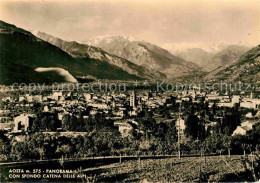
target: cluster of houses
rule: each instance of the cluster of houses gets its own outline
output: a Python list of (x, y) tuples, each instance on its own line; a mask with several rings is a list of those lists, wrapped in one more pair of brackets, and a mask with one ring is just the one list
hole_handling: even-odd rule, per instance
[[(233, 95), (227, 94), (221, 95), (215, 92), (208, 93), (194, 90), (189, 90), (191, 91), (169, 92), (162, 93), (147, 91), (139, 91), (141, 92), (130, 91), (127, 93), (83, 93), (55, 91), (44, 95), (31, 95), (27, 94), (20, 96), (17, 98), (8, 97), (2, 98), (2, 101), (8, 101), (14, 104), (15, 107), (33, 107), (37, 103), (41, 103), (44, 107), (42, 112), (58, 112), (58, 119), (62, 121), (64, 115), (68, 114), (72, 115), (81, 111), (86, 111), (86, 107), (90, 109), (89, 114), (84, 114), (83, 118), (89, 118), (90, 115), (94, 115), (98, 113), (105, 113), (108, 118), (114, 121), (114, 124), (118, 129), (122, 136), (126, 136), (133, 130), (137, 129), (138, 123), (136, 118), (140, 112), (144, 110), (144, 108), (151, 110), (163, 106), (168, 106), (172, 104), (169, 101), (170, 97), (175, 95), (177, 104), (185, 101), (200, 102), (202, 97), (209, 103), (209, 108), (215, 104), (220, 107), (232, 107), (236, 104), (240, 104), (240, 107), (258, 110), (260, 110), (260, 98), (254, 98), (252, 92), (250, 96)], [(13, 118), (11, 114), (14, 113), (9, 109), (2, 109), (0, 112), (0, 124), (12, 121), (14, 126), (11, 129), (5, 128), (5, 130), (15, 132), (28, 131), (29, 133), (31, 127), (34, 114), (26, 114), (22, 113), (18, 114)], [(239, 134), (244, 135), (248, 130), (252, 129), (252, 124), (259, 123), (259, 112), (255, 115), (246, 114), (247, 121), (242, 123), (234, 132), (234, 135)], [(176, 123), (177, 130), (180, 130), (180, 136), (184, 135), (185, 125), (185, 120), (179, 118)], [(205, 127), (213, 126), (217, 123), (212, 121)]]

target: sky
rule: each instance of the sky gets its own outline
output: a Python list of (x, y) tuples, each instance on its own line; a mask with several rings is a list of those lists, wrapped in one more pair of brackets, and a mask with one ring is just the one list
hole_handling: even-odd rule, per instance
[(84, 1), (76, 0), (62, 0), (58, 1), (46, 0), (0, 0), (0, 20), (2, 20), (28, 30), (38, 30), (66, 40), (75, 40), (80, 42), (97, 36), (108, 35), (121, 35), (130, 36), (156, 44), (170, 50), (170, 51), (195, 47), (200, 47), (208, 51), (223, 45), (232, 44), (243, 44), (253, 46), (260, 44), (260, 0), (174, 0), (88, 0)]

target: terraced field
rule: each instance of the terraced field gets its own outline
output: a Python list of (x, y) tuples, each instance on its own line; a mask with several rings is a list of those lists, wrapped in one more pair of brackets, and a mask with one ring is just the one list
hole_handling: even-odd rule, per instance
[(166, 182), (179, 181), (183, 182), (196, 181), (201, 181), (205, 182), (212, 181), (254, 181), (252, 175), (248, 169), (250, 166), (250, 161), (244, 160), (243, 156), (234, 156), (230, 157), (224, 156), (215, 156), (213, 157), (190, 157), (179, 159), (175, 158), (157, 159), (153, 159), (133, 160), (125, 161), (121, 163), (116, 163), (112, 164), (84, 170), (83, 169), (84, 173), (91, 175), (95, 175), (96, 181), (130, 181), (153, 182)]

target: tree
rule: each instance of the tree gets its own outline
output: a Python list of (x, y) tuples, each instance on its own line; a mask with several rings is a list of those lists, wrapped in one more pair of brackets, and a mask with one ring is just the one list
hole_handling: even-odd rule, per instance
[(27, 145), (26, 142), (19, 142), (15, 141), (17, 142), (12, 142), (14, 143), (11, 150), (11, 156), (16, 160), (22, 160), (29, 159), (30, 157), (30, 150)]
[(165, 139), (165, 151), (170, 154), (171, 154), (176, 150), (177, 138), (177, 132), (176, 127), (174, 122), (170, 123), (168, 123), (167, 126), (167, 131), (164, 135)]
[(63, 129), (67, 131), (69, 131), (70, 127), (70, 115), (66, 114), (65, 116), (64, 114), (62, 121), (63, 121), (62, 126)]
[(230, 136), (237, 127), (238, 126), (240, 125), (241, 121), (241, 115), (238, 109), (238, 105), (235, 105), (231, 110), (230, 112), (229, 110), (229, 114), (224, 116), (223, 121), (223, 125), (222, 123), (224, 131), (225, 134)]
[(79, 116), (76, 122), (78, 124), (74, 125), (76, 126), (76, 131), (85, 131), (85, 126), (84, 122), (83, 113), (81, 112), (80, 111)]
[(215, 153), (221, 150), (222, 148), (223, 150), (222, 145), (222, 138), (220, 134), (217, 133), (213, 133), (209, 135), (205, 140), (206, 141), (205, 145), (206, 145), (205, 147), (209, 152), (214, 153)]
[(185, 131), (186, 135), (191, 137), (194, 141), (195, 140), (199, 137), (200, 126), (199, 128), (199, 119), (196, 115), (190, 114), (189, 114), (185, 124), (186, 124), (186, 127)]
[(9, 156), (11, 155), (9, 155), (11, 148), (10, 142), (8, 138), (5, 136), (3, 131), (1, 129), (0, 134), (0, 160), (5, 160), (9, 159)]
[(94, 145), (94, 141), (92, 137), (90, 136), (84, 136), (84, 142), (82, 150), (86, 156), (93, 156), (95, 152), (94, 149), (95, 151)]
[(225, 149), (227, 149), (229, 157), (230, 157), (231, 153), (230, 150), (231, 152), (231, 137), (226, 135), (225, 134), (222, 138), (223, 140), (222, 141), (224, 150)]
[(61, 155), (61, 156), (65, 155), (65, 158), (69, 155), (71, 151), (70, 150), (71, 148), (69, 144), (64, 144), (59, 146), (58, 145), (56, 152), (57, 153)]
[(43, 160), (43, 156), (45, 152), (45, 149), (42, 147), (40, 147), (35, 150), (38, 152), (40, 156), (40, 160)]
[(32, 132), (36, 132), (40, 131), (41, 125), (41, 121), (37, 116), (33, 121), (32, 126), (31, 130), (32, 128)]

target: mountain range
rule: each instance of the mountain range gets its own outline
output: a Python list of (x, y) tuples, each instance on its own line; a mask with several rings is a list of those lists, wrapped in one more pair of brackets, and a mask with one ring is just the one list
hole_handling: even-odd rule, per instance
[(250, 48), (245, 46), (239, 45), (229, 45), (216, 52), (207, 52), (200, 48), (194, 48), (179, 52), (176, 52), (175, 55), (180, 57), (188, 61), (195, 63), (200, 66), (206, 71), (212, 71), (219, 67), (221, 67), (227, 65), (231, 63), (235, 60), (239, 58), (242, 54), (246, 53)]
[(131, 37), (123, 36), (107, 36), (100, 38), (100, 37), (84, 41), (82, 43), (86, 44), (101, 48), (107, 52), (128, 60), (135, 64), (139, 65), (154, 71), (158, 71), (165, 74), (169, 80), (176, 77), (191, 74), (189, 73), (199, 71), (202, 69), (198, 65), (191, 62), (187, 62), (187, 61), (179, 57), (175, 56), (168, 51), (158, 46), (145, 41), (140, 41)]
[(198, 78), (207, 81), (221, 80), (230, 81), (246, 81), (255, 82), (259, 80), (259, 53), (259, 46), (249, 49), (248, 47), (237, 45), (232, 45), (228, 46), (216, 53), (206, 52), (200, 48), (196, 48), (174, 54), (154, 44), (129, 37), (121, 36), (107, 36), (96, 39), (90, 39), (80, 43), (73, 41), (66, 41), (39, 31), (33, 33), (4, 22), (0, 20), (0, 84), (8, 84), (26, 82), (50, 83), (55, 82), (80, 82), (89, 79), (128, 80), (148, 80), (152, 81), (161, 80), (173, 80), (181, 78), (191, 81)]
[[(91, 65), (95, 64), (100, 66), (100, 68), (94, 70), (92, 69), (90, 74), (95, 75), (95, 72), (102, 72), (106, 70), (110, 70), (110, 66), (111, 67), (115, 66), (120, 68), (126, 72), (130, 74), (138, 76), (138, 77), (150, 80), (163, 79), (167, 78), (166, 77), (165, 75), (157, 71), (152, 71), (142, 66), (137, 65), (125, 59), (112, 54), (106, 52), (100, 48), (95, 47), (84, 44), (81, 44), (74, 41), (70, 42), (52, 36), (42, 32), (36, 31), (38, 32), (34, 32), (34, 35), (43, 40), (51, 44), (56, 46), (64, 51), (70, 55), (77, 60), (88, 62), (89, 59), (95, 59), (95, 62), (91, 64)], [(103, 73), (103, 78), (105, 75), (105, 73)]]
[(237, 82), (240, 81), (244, 83), (255, 83), (253, 84), (259, 83), (260, 79), (260, 45), (257, 46), (251, 49), (238, 58), (235, 59), (230, 63), (224, 66), (218, 68), (209, 73), (205, 76), (204, 80), (209, 81), (219, 81), (221, 80), (229, 83), (233, 82)]
[[(27, 83), (32, 82), (44, 83), (61, 82), (67, 82), (66, 77), (60, 74), (61, 68), (64, 74), (66, 71), (77, 79), (87, 78), (121, 80), (133, 80), (152, 79), (157, 77), (156, 72), (150, 72), (151, 76), (148, 73), (146, 76), (146, 69), (133, 64), (128, 61), (124, 61), (124, 64), (129, 66), (132, 72), (124, 68), (124, 65), (120, 67), (111, 64), (105, 60), (99, 60), (86, 55), (78, 56), (81, 54), (74, 46), (81, 45), (75, 42), (69, 42), (68, 47), (70, 46), (74, 49), (69, 54), (56, 46), (45, 41), (35, 36), (30, 32), (7, 23), (0, 21), (0, 66), (0, 83), (3, 84), (21, 83), (23, 82)], [(57, 69), (47, 70), (44, 72), (37, 71), (37, 68), (55, 68)], [(165, 76), (159, 73), (162, 78)], [(84, 44), (82, 49), (86, 49)], [(119, 61), (124, 59), (117, 58)], [(82, 47), (76, 47), (80, 50)]]

